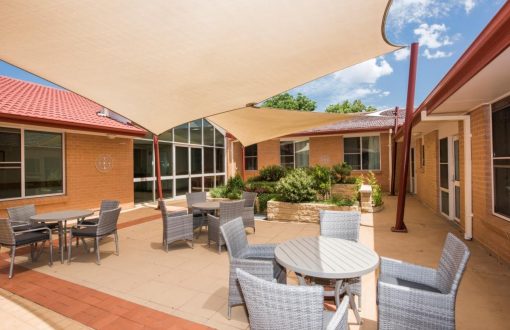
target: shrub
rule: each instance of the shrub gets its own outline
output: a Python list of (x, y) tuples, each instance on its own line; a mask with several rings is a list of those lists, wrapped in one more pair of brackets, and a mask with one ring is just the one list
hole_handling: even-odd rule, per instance
[(265, 181), (274, 182), (278, 181), (286, 175), (286, 170), (284, 167), (277, 165), (271, 165), (260, 169), (257, 182), (258, 181)]
[(267, 193), (275, 193), (277, 182), (259, 181), (250, 181), (252, 182), (247, 182), (246, 187), (246, 191), (257, 192), (258, 194)]
[(372, 201), (374, 206), (379, 206), (383, 204), (382, 195), (382, 190), (374, 174), (371, 170), (365, 179), (365, 180), (367, 184), (371, 185), (372, 189)]
[(323, 200), (327, 198), (331, 190), (332, 172), (330, 168), (318, 165), (310, 168), (309, 171), (313, 179), (313, 187), (321, 197)]
[(227, 195), (227, 191), (226, 186), (219, 186), (209, 190), (209, 193), (211, 197), (216, 198), (226, 198)]
[(327, 201), (328, 203), (333, 204), (339, 206), (353, 206), (357, 201), (357, 199), (355, 198), (353, 199), (341, 197), (334, 195), (328, 200)]
[(357, 177), (349, 176), (351, 177), (347, 177), (343, 180), (344, 181), (340, 183), (344, 184), (356, 184), (357, 180)]
[(338, 183), (349, 183), (347, 182), (346, 182), (350, 176), (352, 171), (352, 167), (346, 163), (344, 161), (343, 163), (334, 165), (332, 169), (334, 173), (335, 181)]
[(314, 182), (312, 177), (307, 170), (300, 168), (292, 171), (280, 180), (277, 185), (276, 188), (277, 193), (279, 193), (283, 201), (295, 203), (313, 201), (315, 198), (317, 191), (313, 188)]
[(227, 182), (226, 186), (228, 192), (241, 191), (245, 189), (245, 184), (242, 178), (239, 174), (236, 174), (236, 175), (228, 179)]
[(240, 175), (237, 174), (236, 176), (229, 178), (226, 185), (216, 187), (209, 190), (210, 197), (217, 198), (240, 199), (243, 191), (245, 189), (245, 185)]
[(258, 211), (259, 213), (263, 213), (266, 212), (267, 208), (267, 205), (268, 201), (272, 200), (278, 197), (278, 195), (274, 193), (262, 193), (258, 195)]

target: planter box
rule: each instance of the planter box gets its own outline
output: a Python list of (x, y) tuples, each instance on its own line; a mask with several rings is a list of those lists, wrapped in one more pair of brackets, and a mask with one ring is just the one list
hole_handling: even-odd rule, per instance
[(339, 198), (344, 198), (351, 199), (356, 198), (358, 193), (357, 190), (357, 185), (355, 184), (333, 184), (331, 190), (331, 196), (335, 195), (341, 197)]
[(314, 223), (319, 223), (319, 214), (320, 210), (326, 210), (349, 211), (353, 210), (358, 211), (360, 207), (356, 206), (340, 206), (317, 203), (291, 203), (275, 201), (269, 201), (267, 205), (267, 218), (271, 221), (290, 221)]

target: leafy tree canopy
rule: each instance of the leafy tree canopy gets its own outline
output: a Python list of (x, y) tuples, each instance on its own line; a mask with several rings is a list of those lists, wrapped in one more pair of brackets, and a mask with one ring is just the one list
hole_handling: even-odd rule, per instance
[(299, 93), (295, 96), (288, 93), (283, 93), (267, 99), (262, 105), (264, 107), (284, 109), (303, 111), (314, 111), (316, 107), (316, 102), (312, 100), (303, 94)]
[(342, 103), (332, 104), (327, 107), (325, 111), (329, 113), (350, 113), (367, 112), (371, 112), (376, 110), (377, 109), (371, 106), (367, 106), (360, 101), (362, 100), (356, 100), (352, 102), (352, 103), (347, 100)]

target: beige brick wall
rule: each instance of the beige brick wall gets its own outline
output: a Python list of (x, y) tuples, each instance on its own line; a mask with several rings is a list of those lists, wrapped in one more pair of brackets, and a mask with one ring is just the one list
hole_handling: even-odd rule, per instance
[[(133, 186), (133, 140), (128, 138), (122, 138), (108, 139), (108, 137), (82, 134), (65, 133), (65, 142), (66, 195), (61, 196), (29, 198), (7, 201), (0, 201), (0, 216), (6, 216), (6, 208), (26, 204), (35, 204), (38, 212), (44, 212), (56, 210), (79, 208), (98, 208), (102, 199), (118, 199), (124, 208), (133, 206), (134, 197)], [(102, 173), (96, 169), (96, 159), (101, 155), (110, 155), (114, 163), (110, 172)]]
[[(425, 167), (417, 166), (416, 176), (417, 180), (417, 193), (416, 195), (424, 204), (437, 211), (439, 210), (438, 162), (438, 150), (439, 146), (438, 137), (438, 131), (432, 131), (424, 136), (425, 154)], [(421, 164), (421, 152), (417, 152), (418, 156), (415, 160)], [(419, 148), (415, 149), (419, 151)]]
[(472, 182), (473, 200), (473, 237), (484, 245), (496, 255), (507, 262), (510, 262), (510, 222), (492, 214), (492, 181), (491, 148), (490, 113), (490, 109), (487, 105), (471, 112), (472, 148), (472, 168), (473, 178)]
[(309, 138), (310, 144), (309, 162), (310, 166), (321, 165), (330, 167), (343, 161), (343, 137), (338, 135), (334, 136), (314, 137)]

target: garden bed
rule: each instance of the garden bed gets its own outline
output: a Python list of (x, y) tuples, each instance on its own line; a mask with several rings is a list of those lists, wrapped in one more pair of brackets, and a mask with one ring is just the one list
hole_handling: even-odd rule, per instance
[(267, 204), (267, 218), (271, 221), (291, 221), (313, 223), (319, 223), (319, 216), (320, 210), (350, 211), (359, 211), (359, 206), (339, 206), (331, 204), (319, 203), (292, 203), (276, 201), (269, 201)]

